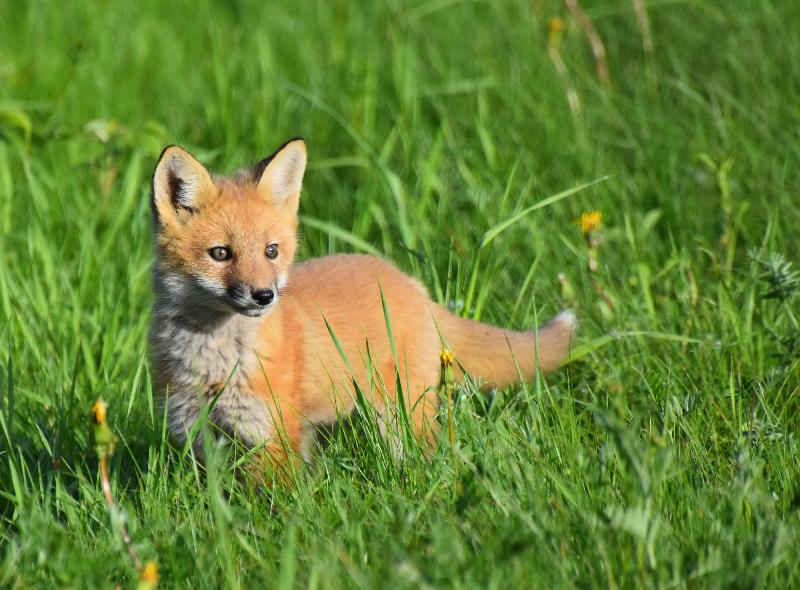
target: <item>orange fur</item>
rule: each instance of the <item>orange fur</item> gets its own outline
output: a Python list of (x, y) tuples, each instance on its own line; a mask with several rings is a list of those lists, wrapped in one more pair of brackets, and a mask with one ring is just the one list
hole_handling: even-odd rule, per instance
[[(466, 371), (498, 388), (534, 376), (537, 368), (546, 373), (558, 367), (568, 351), (575, 319), (563, 314), (534, 334), (499, 329), (458, 317), (431, 301), (423, 285), (382, 259), (360, 255), (336, 255), (293, 264), (297, 241), (297, 208), (305, 158), (305, 144), (294, 140), (262, 164), (261, 179), (243, 173), (232, 179), (213, 179), (200, 164), (180, 148), (167, 148), (154, 175), (154, 208), (157, 232), (156, 303), (154, 310), (153, 337), (159, 383), (182, 396), (169, 408), (173, 429), (180, 437), (197, 414), (195, 399), (217, 382), (225, 382), (223, 369), (242, 373), (220, 397), (219, 421), (251, 443), (263, 439), (271, 456), (282, 462), (290, 452), (305, 452), (304, 446), (315, 424), (331, 423), (355, 408), (354, 381), (388, 423), (395, 419), (398, 405), (395, 377), (399, 372), (404, 404), (409, 408), (413, 429), (421, 440), (432, 442), (439, 428), (434, 418), (438, 408), (439, 353), (444, 339)], [(248, 308), (246, 319), (237, 313), (249, 289), (275, 288), (276, 300), (264, 308)], [(209, 256), (209, 248), (224, 246), (232, 252), (230, 260), (218, 261)], [(263, 255), (266, 244), (276, 244), (280, 253), (274, 260)], [(394, 337), (394, 353), (387, 329), (384, 299)], [(261, 416), (265, 407), (271, 421)], [(331, 331), (342, 348), (338, 350)]]

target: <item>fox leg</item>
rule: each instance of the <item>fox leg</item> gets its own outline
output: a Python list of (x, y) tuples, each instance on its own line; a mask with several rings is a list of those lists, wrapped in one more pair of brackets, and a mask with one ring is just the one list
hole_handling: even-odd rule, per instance
[[(401, 384), (404, 391), (397, 392), (396, 381), (388, 381), (387, 386), (387, 396), (380, 414), (379, 425), (382, 434), (396, 458), (402, 459), (404, 454), (400, 419), (403, 414), (407, 416), (411, 432), (422, 448), (426, 456), (430, 456), (435, 449), (441, 428), (436, 418), (440, 404), (437, 391), (433, 386), (436, 371), (434, 366), (431, 371), (425, 371), (427, 378), (419, 374), (409, 376), (409, 379)], [(394, 374), (394, 365), (390, 363), (388, 374)], [(400, 404), (405, 405), (401, 410)]]
[(413, 407), (412, 414), (412, 430), (415, 437), (422, 447), (425, 454), (430, 457), (436, 449), (439, 434), (441, 430), (441, 424), (437, 419), (437, 415), (439, 411), (440, 403), (438, 392), (433, 387), (428, 387), (424, 392), (416, 401)]
[(295, 476), (302, 464), (301, 452), (302, 434), (302, 428), (300, 422), (293, 413), (285, 413), (276, 421), (274, 435), (254, 454), (253, 459), (246, 469), (255, 483), (269, 488), (276, 484), (287, 486), (291, 486)]

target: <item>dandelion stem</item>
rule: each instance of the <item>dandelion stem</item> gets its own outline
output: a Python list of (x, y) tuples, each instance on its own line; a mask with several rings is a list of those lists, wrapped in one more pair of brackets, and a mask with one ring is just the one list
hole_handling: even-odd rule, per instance
[(560, 47), (561, 39), (565, 26), (563, 21), (559, 18), (551, 18), (548, 24), (548, 30), (547, 53), (564, 85), (568, 104), (574, 117), (579, 117), (581, 110), (581, 103), (576, 89), (570, 78), (569, 72), (560, 52)]
[[(101, 483), (107, 505), (110, 511), (114, 506), (114, 500), (108, 472), (107, 462), (107, 457), (100, 457), (99, 462), (101, 477)], [(126, 523), (121, 524), (120, 534), (132, 560), (137, 570), (141, 571), (143, 566), (135, 546), (131, 540), (129, 532)]]
[(605, 86), (610, 83), (609, 71), (606, 56), (606, 51), (602, 39), (593, 24), (584, 11), (577, 0), (565, 0), (565, 4), (569, 10), (575, 17), (584, 32), (589, 40), (596, 66), (598, 77)]
[[(116, 442), (116, 438), (106, 422), (106, 414), (107, 404), (102, 400), (97, 400), (92, 409), (95, 448), (98, 454), (101, 484), (105, 500), (111, 515), (113, 511), (115, 503), (108, 470), (108, 458), (113, 454)], [(120, 535), (136, 568), (140, 573), (140, 587), (149, 588), (154, 588), (157, 583), (157, 567), (154, 561), (143, 566), (135, 546), (132, 542), (127, 525), (123, 520), (120, 529)], [(142, 586), (142, 582), (150, 585)]]
[(100, 457), (99, 463), (101, 474), (101, 479), (102, 487), (107, 504), (110, 508), (114, 505), (114, 501), (108, 475), (107, 465), (107, 461), (106, 457)]

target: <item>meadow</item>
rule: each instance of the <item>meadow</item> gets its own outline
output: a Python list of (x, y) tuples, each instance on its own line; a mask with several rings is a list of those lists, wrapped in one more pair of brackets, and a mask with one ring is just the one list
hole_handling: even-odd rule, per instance
[[(21, 0), (0, 3), (0, 588), (135, 588), (139, 575), (119, 535), (124, 522), (143, 561), (157, 562), (161, 588), (247, 588), (780, 588), (800, 586), (800, 317), (800, 194), (800, 3), (775, 0), (586, 0), (580, 5), (604, 46), (607, 75), (600, 71), (584, 22), (556, 0), (375, 0), (135, 2)], [(306, 138), (310, 163), (302, 196), (302, 258), (352, 251), (382, 255), (427, 285), (433, 298), (472, 318), (526, 330), (565, 307), (574, 307), (581, 323), (572, 362), (551, 376), (485, 396), (468, 381), (441, 416), (447, 426), (431, 462), (413, 449), (398, 463), (376, 437), (368, 413), (337, 430), (291, 485), (264, 492), (233, 476), (232, 457), (207, 441), (209, 461), (202, 467), (169, 439), (152, 377), (147, 341), (153, 255), (149, 181), (159, 153), (169, 143), (184, 145), (211, 169), (225, 173), (260, 160), (293, 135)], [(103, 496), (91, 428), (91, 406), (99, 397), (108, 401), (108, 424), (120, 441), (108, 467), (117, 508), (109, 511)]]

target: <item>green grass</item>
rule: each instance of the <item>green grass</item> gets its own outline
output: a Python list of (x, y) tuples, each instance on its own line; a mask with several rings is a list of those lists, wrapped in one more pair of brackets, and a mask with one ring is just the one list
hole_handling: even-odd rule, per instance
[[(800, 3), (784, 1), (647, 1), (655, 48), (647, 57), (631, 1), (584, 3), (607, 47), (612, 86), (598, 84), (586, 36), (556, 0), (313, 2), (45, 2), (0, 2), (0, 503), (0, 587), (134, 587), (137, 574), (118, 536), (120, 512), (110, 517), (102, 496), (89, 427), (89, 407), (101, 395), (121, 444), (111, 463), (114, 490), (141, 556), (158, 561), (163, 587), (409, 587), (800, 587), (800, 440), (798, 285), (776, 254), (798, 267), (800, 220)], [(456, 449), (445, 437), (431, 464), (414, 452), (397, 465), (364, 423), (341, 429), (313, 467), (304, 468), (295, 487), (260, 495), (236, 481), (223, 453), (212, 452), (205, 472), (166, 438), (147, 350), (152, 253), (148, 185), (157, 154), (168, 142), (185, 145), (213, 169), (225, 172), (256, 161), (296, 134), (307, 139), (311, 161), (300, 211), (305, 219), (300, 258), (345, 251), (379, 252), (425, 283), (435, 299), (483, 321), (525, 329), (566, 305), (557, 275), (566, 275), (578, 305), (582, 359), (545, 381), (484, 397), (468, 385), (453, 404)], [(581, 102), (580, 116), (570, 112), (563, 82), (547, 54), (547, 20), (560, 14), (567, 24), (560, 51)], [(598, 269), (592, 274), (576, 217), (595, 208), (604, 216)], [(603, 181), (520, 216), (547, 197), (604, 177)]]

